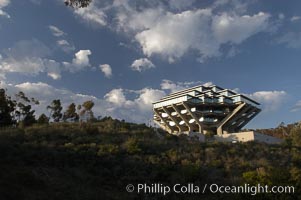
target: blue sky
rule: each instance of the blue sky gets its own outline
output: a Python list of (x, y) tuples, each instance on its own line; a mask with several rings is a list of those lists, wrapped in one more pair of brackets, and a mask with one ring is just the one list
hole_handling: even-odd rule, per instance
[(200, 84), (215, 84), (247, 95), (261, 103), (262, 112), (246, 127), (251, 128), (265, 128), (277, 126), (281, 122), (290, 123), (300, 121), (301, 107), (301, 55), (301, 2), (297, 0), (288, 1), (272, 0), (261, 1), (257, 0), (246, 1), (234, 0), (201, 1), (173, 0), (134, 1), (120, 0), (96, 0), (86, 9), (73, 9), (65, 6), (62, 0), (47, 1), (39, 0), (0, 0), (0, 86), (7, 88), (11, 95), (22, 89), (28, 96), (36, 97), (42, 104), (36, 108), (37, 115), (46, 112), (45, 108), (53, 99), (60, 98), (65, 106), (73, 102), (79, 104), (87, 100), (93, 100), (95, 104), (94, 112), (96, 116), (105, 115), (136, 122), (147, 122), (152, 118), (151, 103), (173, 91)]

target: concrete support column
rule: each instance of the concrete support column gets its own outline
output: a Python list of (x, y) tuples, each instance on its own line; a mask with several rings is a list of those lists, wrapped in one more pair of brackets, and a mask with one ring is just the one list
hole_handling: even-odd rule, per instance
[(168, 132), (172, 134), (173, 132), (173, 128), (169, 125), (168, 121), (161, 116), (159, 112), (155, 109), (153, 109), (153, 110), (160, 119), (164, 122), (165, 126), (167, 126), (167, 128)]
[(172, 104), (173, 109), (175, 110), (180, 117), (185, 123), (188, 128), (189, 133), (191, 131), (191, 127), (188, 120), (187, 120), (186, 116), (185, 116), (181, 114), (179, 109), (178, 109), (176, 105)]
[(251, 116), (245, 119), (243, 123), (242, 123), (236, 128), (239, 130), (243, 127), (251, 120), (258, 114), (261, 110), (257, 108), (253, 108), (251, 112), (254, 112)]
[[(229, 131), (233, 132), (237, 132), (239, 130), (238, 128), (240, 124), (244, 122), (244, 121), (248, 119), (248, 115), (249, 115), (253, 112), (253, 108), (250, 106), (246, 106), (245, 108), (240, 111), (240, 113), (239, 113), (228, 122), (229, 126)], [(232, 125), (231, 123), (232, 123), (234, 122), (236, 123)]]
[(188, 105), (184, 102), (182, 103), (183, 105), (195, 121), (199, 128), (199, 132), (202, 133), (202, 127), (201, 123), (200, 123), (198, 118), (196, 116), (190, 109)]
[(229, 113), (220, 123), (217, 127), (218, 127), (217, 129), (217, 133), (218, 135), (222, 135), (223, 133), (223, 125), (224, 125), (231, 120), (231, 118), (237, 114), (237, 113), (241, 111), (241, 110), (246, 104), (247, 103), (243, 103), (241, 104), (232, 111), (234, 112)]
[(183, 131), (178, 121), (178, 120), (173, 117), (168, 109), (169, 108), (167, 108), (163, 106), (162, 109), (163, 107), (163, 109), (167, 114), (175, 123), (180, 133), (181, 132)]

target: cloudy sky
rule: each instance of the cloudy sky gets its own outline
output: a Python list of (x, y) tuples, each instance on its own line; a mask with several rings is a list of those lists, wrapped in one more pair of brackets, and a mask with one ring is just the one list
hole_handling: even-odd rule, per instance
[(10, 95), (22, 89), (28, 96), (40, 99), (41, 105), (35, 108), (38, 114), (46, 112), (45, 107), (54, 99), (60, 98), (65, 106), (73, 102), (78, 104), (91, 99), (97, 104), (94, 109), (95, 115), (108, 115), (128, 121), (147, 122), (152, 118), (151, 103), (171, 92), (188, 87), (203, 84), (214, 84), (246, 94), (261, 103), (262, 111), (247, 127), (252, 128), (276, 127), (280, 122), (291, 123), (301, 120), (301, 0), (286, 1), (278, 0), (252, 0), (248, 1), (232, 0), (151, 0), (94, 0), (88, 8), (74, 9), (66, 7), (62, 0), (47, 1), (43, 0), (0, 0), (0, 86), (8, 89)]

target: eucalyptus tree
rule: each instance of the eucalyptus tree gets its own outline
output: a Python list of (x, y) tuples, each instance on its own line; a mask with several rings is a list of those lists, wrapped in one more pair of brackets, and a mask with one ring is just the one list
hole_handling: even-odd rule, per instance
[(9, 96), (6, 95), (6, 90), (1, 88), (0, 91), (0, 127), (12, 125), (14, 122), (12, 115), (12, 113), (14, 110), (15, 105)]
[(78, 107), (80, 110), (79, 114), (81, 122), (82, 121), (90, 121), (94, 119), (94, 114), (92, 110), (92, 109), (94, 106), (94, 102), (90, 100), (89, 101), (85, 101), (81, 106), (78, 106)]
[(76, 105), (73, 103), (71, 103), (68, 107), (66, 111), (64, 112), (63, 119), (65, 121), (78, 121), (79, 117), (77, 113), (76, 112)]
[(38, 124), (48, 124), (49, 123), (49, 119), (44, 113), (40, 115), (37, 121)]
[(62, 116), (62, 112), (61, 114), (63, 108), (62, 107), (60, 99), (57, 99), (53, 100), (51, 104), (47, 106), (47, 110), (49, 110), (50, 114), (50, 116), (53, 120), (55, 122), (59, 122), (63, 115)]
[(36, 122), (35, 115), (34, 116), (35, 110), (32, 109), (33, 104), (34, 105), (38, 105), (39, 103), (39, 101), (34, 98), (30, 98), (26, 96), (24, 92), (20, 91), (15, 95), (16, 99), (15, 102), (14, 100), (15, 106), (14, 115), (16, 119), (16, 121), (23, 125), (27, 126), (31, 125)]

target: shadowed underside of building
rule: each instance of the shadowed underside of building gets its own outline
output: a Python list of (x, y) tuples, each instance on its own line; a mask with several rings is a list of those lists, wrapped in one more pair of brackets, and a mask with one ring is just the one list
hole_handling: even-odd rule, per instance
[(232, 133), (238, 132), (252, 119), (261, 111), (259, 103), (243, 95), (227, 89), (224, 89), (216, 85), (208, 86), (201, 85), (172, 93), (156, 102), (153, 103), (154, 121), (162, 128), (172, 134), (180, 135), (181, 134), (195, 135), (200, 137), (201, 141), (205, 134), (215, 134), (222, 140)]

